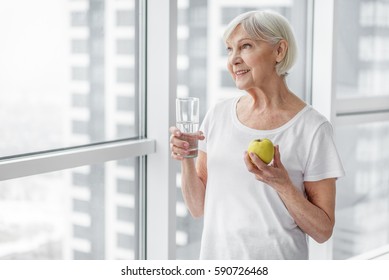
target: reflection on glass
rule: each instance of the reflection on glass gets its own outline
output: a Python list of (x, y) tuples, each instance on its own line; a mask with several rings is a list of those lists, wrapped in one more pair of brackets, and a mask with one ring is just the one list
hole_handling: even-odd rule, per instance
[(42, 259), (46, 260), (57, 259), (134, 259), (136, 255), (136, 221), (135, 216), (137, 205), (137, 176), (135, 170), (137, 159), (128, 159), (124, 161), (110, 162), (103, 164), (87, 166), (64, 171), (0, 182), (0, 259)]
[(64, 0), (51, 1), (47, 0), (0, 1), (0, 33), (2, 40), (0, 47), (0, 90), (1, 94), (0, 111), (0, 125), (3, 131), (0, 146), (0, 157), (11, 155), (50, 149), (137, 136), (138, 132), (135, 118), (137, 107), (135, 88), (135, 0), (76, 1)]
[(337, 187), (336, 223), (334, 234), (334, 259), (345, 259), (385, 245), (389, 243), (389, 151), (387, 147), (389, 140), (389, 122), (378, 122), (366, 124), (343, 126), (336, 129), (336, 140), (345, 168), (347, 176), (339, 180)]
[(349, 97), (375, 96), (388, 95), (389, 91), (389, 72), (388, 68), (389, 62), (389, 1), (374, 0), (368, 1), (343, 0), (345, 1), (335, 1), (335, 8), (338, 15), (336, 19), (337, 22), (335, 36), (335, 40), (336, 44), (335, 49), (336, 55), (335, 66), (337, 70), (336, 74), (337, 96), (342, 98)]
[[(263, 3), (243, 0), (238, 2), (215, 0), (178, 0), (178, 18), (177, 35), (178, 53), (177, 62), (178, 78), (177, 93), (178, 97), (192, 96), (200, 98), (201, 107), (200, 118), (202, 120), (209, 106), (219, 99), (231, 97), (235, 94), (242, 94), (237, 91), (231, 77), (226, 70), (226, 52), (221, 35), (227, 23), (239, 14), (250, 10), (265, 9), (274, 9), (288, 18), (295, 30), (299, 51), (298, 62), (288, 77), (288, 83), (291, 89), (299, 96), (305, 98), (305, 71), (306, 21), (307, 6), (305, 0), (297, 0), (293, 1), (287, 0), (267, 1)], [(177, 216), (176, 249), (176, 259), (198, 259), (199, 255), (202, 226), (202, 219), (193, 219), (187, 210), (182, 197), (180, 186), (180, 178), (177, 169), (177, 197), (176, 212)]]

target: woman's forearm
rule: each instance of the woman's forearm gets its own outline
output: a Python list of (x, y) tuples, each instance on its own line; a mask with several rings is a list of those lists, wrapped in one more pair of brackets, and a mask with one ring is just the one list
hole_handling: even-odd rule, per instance
[(334, 218), (331, 219), (324, 210), (310, 202), (303, 194), (293, 187), (287, 193), (283, 193), (279, 194), (281, 198), (285, 204), (290, 214), (293, 218), (298, 226), (307, 234), (320, 244), (326, 241), (331, 237), (334, 225)]
[(182, 161), (181, 167), (182, 165), (181, 183), (182, 191), (185, 202), (192, 216), (196, 218), (202, 217), (204, 213), (205, 185), (206, 184), (199, 176), (195, 164), (194, 159), (186, 159)]

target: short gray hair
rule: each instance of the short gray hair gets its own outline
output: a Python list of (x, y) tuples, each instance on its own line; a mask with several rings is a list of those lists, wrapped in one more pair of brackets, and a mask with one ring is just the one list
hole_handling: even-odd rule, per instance
[(224, 33), (223, 38), (224, 42), (226, 43), (228, 39), (237, 26), (241, 24), (244, 29), (253, 40), (263, 40), (274, 45), (278, 43), (282, 39), (288, 42), (288, 48), (284, 59), (276, 65), (276, 70), (279, 76), (283, 76), (287, 75), (289, 70), (291, 69), (295, 62), (297, 57), (297, 47), (292, 28), (286, 18), (275, 12), (267, 10), (268, 11), (250, 11), (237, 16), (228, 25)]

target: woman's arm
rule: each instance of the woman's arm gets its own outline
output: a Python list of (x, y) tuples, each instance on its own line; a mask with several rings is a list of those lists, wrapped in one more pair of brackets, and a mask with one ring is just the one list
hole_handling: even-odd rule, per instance
[(293, 187), (290, 192), (279, 194), (285, 204), (289, 212), (294, 219), (297, 225), (306, 233), (319, 243), (322, 243), (328, 240), (332, 234), (335, 222), (335, 189), (336, 182), (335, 177), (314, 182), (304, 182), (307, 198), (306, 198)]
[[(201, 151), (198, 152), (198, 157), (196, 161), (192, 158), (184, 158), (183, 155), (188, 154), (189, 144), (178, 138), (181, 136), (181, 132), (177, 128), (173, 127), (170, 130), (172, 134), (170, 139), (171, 147), (171, 158), (181, 161), (181, 185), (184, 201), (192, 216), (196, 218), (203, 216), (204, 210), (205, 191), (207, 182), (207, 154)], [(203, 140), (204, 136), (200, 133), (198, 136), (199, 140)]]
[(257, 179), (271, 186), (276, 190), (286, 206), (290, 214), (294, 219), (296, 223), (302, 230), (316, 241), (322, 243), (326, 241), (331, 237), (335, 221), (335, 188), (336, 182), (335, 178), (331, 178), (313, 182), (304, 182), (307, 198), (293, 186), (286, 169), (282, 164), (280, 157), (279, 147), (276, 145), (273, 165), (268, 166), (264, 163), (254, 154), (245, 154), (245, 162), (249, 171), (254, 174)]
[[(295, 219), (299, 226), (313, 238), (318, 242), (322, 243), (326, 241), (331, 237), (335, 223), (335, 204), (336, 182), (335, 177), (314, 182), (304, 182), (308, 201), (312, 203), (315, 207), (306, 209), (304, 211), (312, 211), (311, 215), (305, 218), (304, 215), (296, 215)], [(300, 216), (302, 218), (297, 222)], [(296, 212), (292, 210), (291, 212)]]
[(181, 165), (182, 167), (181, 184), (184, 200), (192, 216), (196, 218), (202, 217), (204, 213), (204, 206), (205, 192), (207, 180), (207, 154), (199, 150), (199, 154), (196, 163), (196, 168), (195, 166), (194, 159), (186, 159), (182, 161)]

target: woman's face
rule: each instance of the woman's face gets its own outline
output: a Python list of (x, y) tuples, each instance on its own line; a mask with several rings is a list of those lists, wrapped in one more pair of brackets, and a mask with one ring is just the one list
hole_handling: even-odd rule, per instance
[(242, 90), (248, 90), (257, 87), (262, 87), (269, 79), (273, 75), (277, 75), (275, 67), (276, 63), (277, 55), (276, 47), (264, 41), (251, 39), (250, 37), (241, 25), (238, 25), (228, 39), (226, 45), (227, 45), (228, 59), (227, 67), (237, 87)]

